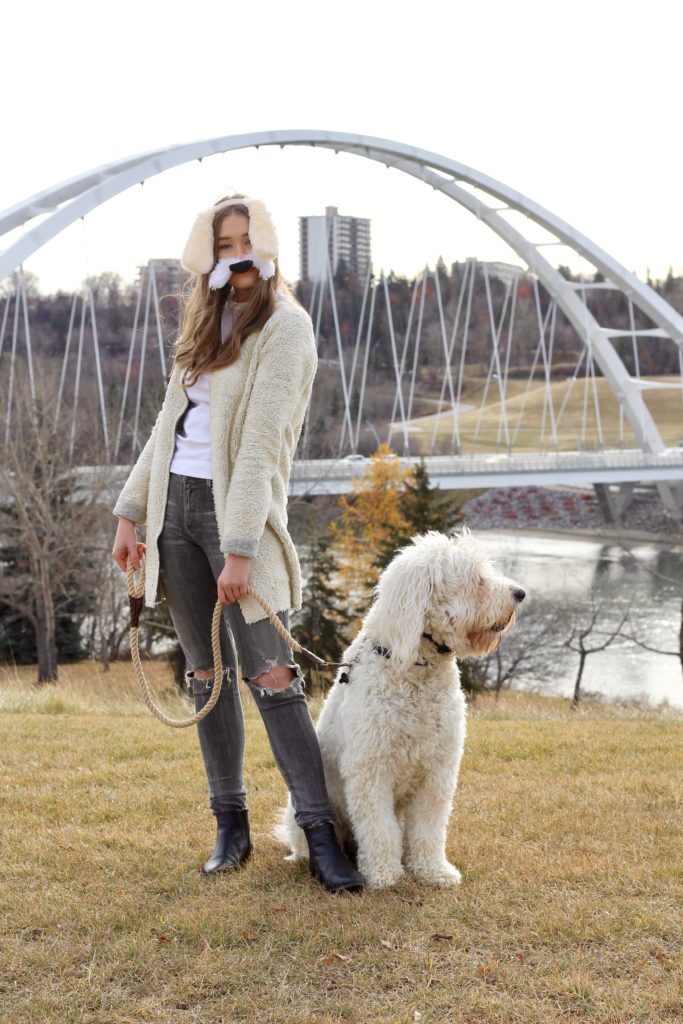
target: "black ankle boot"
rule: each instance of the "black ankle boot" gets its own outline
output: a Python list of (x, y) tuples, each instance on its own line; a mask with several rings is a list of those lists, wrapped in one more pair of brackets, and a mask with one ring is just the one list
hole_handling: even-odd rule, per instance
[(232, 810), (217, 814), (217, 824), (218, 828), (216, 846), (211, 856), (202, 867), (202, 872), (208, 874), (235, 869), (239, 868), (249, 857), (253, 849), (250, 838), (248, 815), (246, 810)]
[(338, 845), (333, 823), (328, 822), (315, 826), (303, 827), (309, 849), (309, 871), (330, 893), (342, 890), (351, 891), (360, 891), (363, 887), (363, 881), (361, 876), (353, 867)]

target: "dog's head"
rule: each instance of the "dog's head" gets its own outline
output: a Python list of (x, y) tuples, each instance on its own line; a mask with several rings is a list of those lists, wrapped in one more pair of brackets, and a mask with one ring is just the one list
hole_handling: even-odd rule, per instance
[(430, 634), (436, 642), (445, 644), (460, 658), (486, 655), (494, 650), (514, 623), (516, 609), (526, 594), (519, 584), (497, 572), (467, 529), (451, 537), (433, 530), (413, 537), (410, 544), (400, 551), (382, 573), (374, 592), (375, 600), (364, 622), (374, 641), (391, 649), (392, 663), (406, 670), (417, 660), (419, 647), (425, 632)]

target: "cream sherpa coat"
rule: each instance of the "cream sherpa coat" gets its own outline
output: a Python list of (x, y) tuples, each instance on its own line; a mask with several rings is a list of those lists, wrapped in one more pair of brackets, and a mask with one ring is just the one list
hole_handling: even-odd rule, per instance
[[(287, 495), (291, 465), (310, 396), (317, 365), (317, 357), (311, 321), (304, 309), (284, 298), (263, 328), (244, 339), (238, 360), (232, 365), (210, 373), (210, 418), (214, 501), (222, 552), (254, 557), (248, 582), (278, 610), (301, 607), (301, 575), (297, 554), (287, 529)], [(158, 540), (163, 526), (171, 462), (174, 451), (176, 427), (189, 402), (182, 385), (183, 371), (176, 366), (171, 374), (163, 405), (151, 434), (116, 503), (113, 513), (146, 525), (146, 574), (145, 603), (152, 607), (156, 601), (159, 576)], [(266, 616), (251, 596), (239, 601), (247, 624)]]

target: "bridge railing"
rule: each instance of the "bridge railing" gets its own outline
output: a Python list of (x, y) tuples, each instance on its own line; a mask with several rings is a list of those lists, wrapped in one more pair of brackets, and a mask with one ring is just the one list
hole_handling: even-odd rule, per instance
[[(573, 470), (615, 468), (632, 469), (663, 466), (683, 469), (683, 448), (671, 448), (659, 453), (649, 453), (636, 449), (607, 450), (600, 452), (556, 452), (479, 455), (438, 455), (425, 457), (425, 463), (429, 471), (437, 474), (464, 471), (470, 474), (480, 472), (488, 475), (499, 470), (503, 473), (545, 470)], [(296, 460), (292, 468), (292, 476), (303, 477), (310, 475), (313, 467), (322, 475), (330, 474), (348, 479), (360, 476), (371, 460), (349, 460), (339, 459)], [(401, 465), (408, 467), (419, 464), (420, 459), (416, 457), (405, 457), (397, 459)]]

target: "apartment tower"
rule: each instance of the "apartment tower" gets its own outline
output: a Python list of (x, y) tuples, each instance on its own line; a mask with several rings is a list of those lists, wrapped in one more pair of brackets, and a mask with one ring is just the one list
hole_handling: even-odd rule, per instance
[(334, 274), (342, 260), (348, 271), (362, 278), (366, 276), (371, 260), (369, 219), (339, 215), (337, 207), (328, 206), (323, 216), (312, 216), (300, 217), (300, 280), (323, 281), (328, 274), (328, 262)]

